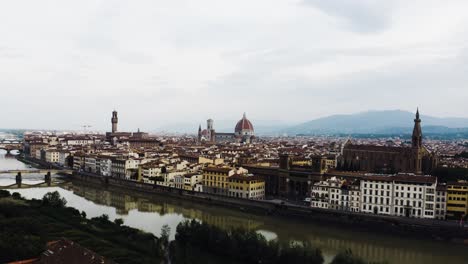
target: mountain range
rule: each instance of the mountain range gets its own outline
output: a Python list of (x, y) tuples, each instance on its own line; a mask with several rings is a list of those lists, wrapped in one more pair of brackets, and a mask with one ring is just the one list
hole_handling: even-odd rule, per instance
[[(273, 120), (252, 120), (256, 135), (296, 135), (300, 134), (305, 135), (330, 134), (411, 134), (414, 123), (415, 113), (399, 110), (386, 110), (382, 111), (370, 111), (352, 114), (334, 115), (316, 119), (298, 124), (283, 121)], [(468, 118), (443, 118), (424, 115), (421, 115), (423, 134), (454, 134), (459, 133), (468, 134)], [(158, 128), (154, 132), (171, 132), (192, 134), (197, 133), (199, 124), (190, 122), (182, 122), (180, 123), (167, 124)], [(217, 132), (234, 132), (234, 127), (238, 120), (214, 120), (214, 126)], [(206, 123), (201, 123), (202, 129), (206, 127)]]
[[(291, 135), (304, 134), (337, 134), (341, 133), (350, 134), (407, 134), (411, 133), (414, 123), (415, 113), (399, 110), (387, 110), (383, 111), (370, 111), (353, 114), (343, 115), (334, 115), (313, 120), (285, 128), (278, 132)], [(421, 115), (420, 117), (423, 130), (424, 133), (442, 134), (451, 133), (468, 133), (468, 118), (443, 118)]]

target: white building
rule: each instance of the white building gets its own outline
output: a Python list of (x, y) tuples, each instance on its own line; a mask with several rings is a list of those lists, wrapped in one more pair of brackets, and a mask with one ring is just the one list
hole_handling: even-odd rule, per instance
[(67, 160), (70, 155), (70, 152), (65, 150), (61, 150), (59, 153), (59, 159), (58, 163), (60, 166), (67, 167), (68, 165), (68, 164)]
[(144, 163), (144, 160), (140, 159), (126, 158), (115, 158), (111, 160), (111, 173), (113, 177), (129, 179), (134, 178), (137, 176), (138, 172), (138, 166), (143, 163)]
[(73, 170), (75, 170), (79, 171), (84, 170), (85, 162), (85, 154), (81, 153), (75, 153), (73, 156)]
[(107, 177), (112, 176), (112, 162), (111, 157), (102, 156), (98, 156), (96, 159), (96, 173), (103, 176)]
[(353, 182), (348, 182), (345, 180), (335, 178), (337, 177), (332, 177), (332, 178), (322, 181), (316, 183), (312, 186), (311, 195), (311, 207), (316, 208), (329, 209), (351, 211), (355, 212), (359, 212), (360, 205), (359, 198), (360, 194), (359, 185)]
[(96, 162), (96, 156), (92, 155), (87, 155), (85, 158), (84, 170), (87, 172), (96, 173), (96, 167), (97, 169)]
[(361, 179), (361, 212), (371, 213), (375, 214), (392, 215), (405, 217), (426, 218), (435, 218), (435, 209), (437, 178), (430, 176), (422, 176), (411, 174), (397, 174), (395, 175), (367, 175)]
[(446, 216), (446, 212), (447, 208), (446, 209), (447, 195), (447, 190), (446, 185), (442, 185), (438, 184), (436, 189), (436, 193), (435, 212), (435, 217), (436, 219), (445, 220)]

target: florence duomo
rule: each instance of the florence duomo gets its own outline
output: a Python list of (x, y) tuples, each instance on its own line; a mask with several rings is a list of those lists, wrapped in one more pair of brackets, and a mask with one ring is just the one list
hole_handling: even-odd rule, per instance
[(244, 112), (242, 119), (239, 120), (235, 126), (234, 133), (226, 133), (216, 132), (213, 126), (213, 120), (208, 118), (207, 123), (207, 128), (203, 130), (200, 124), (198, 131), (198, 141), (201, 142), (217, 143), (222, 142), (230, 142), (249, 143), (253, 143), (255, 139), (254, 128), (251, 122), (247, 118)]

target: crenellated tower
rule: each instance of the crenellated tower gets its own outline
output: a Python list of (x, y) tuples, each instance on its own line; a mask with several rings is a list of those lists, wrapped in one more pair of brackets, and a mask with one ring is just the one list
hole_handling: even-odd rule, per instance
[(202, 135), (202, 131), (201, 124), (199, 125), (198, 134), (198, 142), (201, 142)]
[(421, 121), (419, 113), (419, 109), (417, 109), (416, 116), (414, 120), (414, 125), (412, 137), (413, 159), (414, 169), (415, 173), (420, 174), (422, 173), (422, 155), (423, 148), (422, 145), (422, 136)]
[(112, 122), (112, 133), (116, 133), (117, 131), (118, 119), (117, 115), (117, 111), (114, 110), (112, 113), (111, 124)]

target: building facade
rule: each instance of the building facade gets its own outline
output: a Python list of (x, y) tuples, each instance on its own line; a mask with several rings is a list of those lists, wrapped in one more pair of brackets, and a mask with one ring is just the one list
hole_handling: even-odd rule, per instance
[(256, 200), (263, 200), (265, 197), (265, 182), (261, 178), (252, 175), (244, 174), (235, 174), (235, 175), (228, 177), (228, 196), (232, 197), (249, 199)]
[(455, 219), (459, 220), (460, 219), (468, 214), (468, 182), (452, 182), (447, 184), (447, 217), (451, 219)]
[(360, 145), (352, 144), (350, 140), (345, 143), (338, 164), (338, 169), (348, 171), (362, 171), (374, 173), (379, 173), (392, 174), (401, 172), (405, 173), (428, 174), (437, 166), (438, 159), (436, 154), (428, 151), (422, 144), (422, 137), (421, 120), (419, 114), (417, 110), (414, 125), (412, 137), (412, 147), (406, 147), (375, 146), (371, 145)]
[(359, 181), (355, 181), (351, 182), (333, 177), (323, 181), (319, 181), (312, 186), (311, 197), (311, 208), (317, 208), (339, 210), (356, 212), (360, 212), (360, 188)]
[[(412, 174), (405, 174), (402, 173), (393, 175), (371, 175), (363, 177), (360, 182), (361, 196), (361, 212), (375, 214), (389, 215), (405, 217), (422, 218), (436, 218), (436, 198), (442, 199), (442, 197), (437, 197), (437, 178), (430, 176), (424, 176)], [(440, 210), (438, 215), (440, 216)]]

